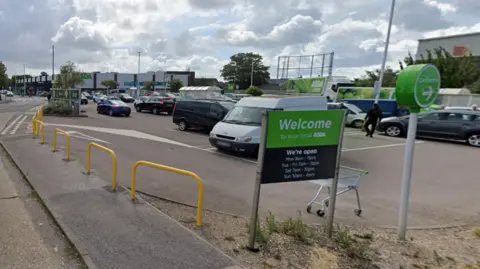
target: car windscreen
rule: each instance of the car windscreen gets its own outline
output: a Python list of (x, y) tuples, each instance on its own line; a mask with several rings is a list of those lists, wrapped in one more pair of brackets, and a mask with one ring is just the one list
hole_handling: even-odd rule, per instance
[(228, 110), (231, 110), (235, 105), (235, 103), (231, 102), (218, 102), (219, 104)]
[(236, 106), (226, 115), (226, 116), (222, 122), (237, 124), (247, 125), (260, 126), (261, 124), (262, 113), (269, 108), (259, 107)]

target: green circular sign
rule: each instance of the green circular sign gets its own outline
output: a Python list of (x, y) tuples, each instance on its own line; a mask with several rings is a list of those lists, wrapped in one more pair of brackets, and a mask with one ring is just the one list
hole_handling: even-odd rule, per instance
[(439, 92), (441, 80), (439, 71), (434, 65), (428, 64), (420, 64), (418, 65), (411, 65), (402, 70), (399, 74), (397, 79), (395, 91), (395, 97), (398, 104), (403, 107), (407, 107), (413, 110), (417, 110), (428, 107), (433, 104)]

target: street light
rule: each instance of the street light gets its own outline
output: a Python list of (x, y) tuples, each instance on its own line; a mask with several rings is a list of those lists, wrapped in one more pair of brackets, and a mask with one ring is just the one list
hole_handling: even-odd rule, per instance
[(375, 91), (376, 91), (375, 104), (378, 104), (380, 95), (381, 88), (383, 80), (385, 68), (385, 66), (387, 59), (388, 54), (388, 50), (390, 39), (391, 29), (393, 20), (395, 5), (395, 0), (392, 0), (390, 14), (388, 27), (385, 44), (384, 52), (380, 71), (379, 80), (375, 82), (374, 92)]

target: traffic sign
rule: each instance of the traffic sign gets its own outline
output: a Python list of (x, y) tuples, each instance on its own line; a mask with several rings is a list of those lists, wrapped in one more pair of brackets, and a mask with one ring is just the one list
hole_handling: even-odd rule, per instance
[(433, 104), (439, 92), (441, 81), (440, 74), (436, 66), (429, 64), (420, 64), (416, 65), (411, 65), (402, 70), (398, 76), (395, 91), (395, 97), (398, 104), (409, 108), (415, 112), (419, 112), (420, 109), (428, 107)]

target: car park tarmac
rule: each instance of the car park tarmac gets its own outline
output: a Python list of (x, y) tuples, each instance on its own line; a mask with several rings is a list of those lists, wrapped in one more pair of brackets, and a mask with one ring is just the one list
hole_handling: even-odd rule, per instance
[[(172, 121), (172, 116), (133, 112), (129, 118), (117, 117), (96, 114), (94, 105), (87, 105), (88, 118), (60, 118), (46, 117), (47, 141), (52, 141), (53, 126), (68, 131), (76, 131), (76, 137), (72, 137), (72, 154), (85, 162), (88, 143), (94, 139), (105, 141), (104, 145), (115, 151), (119, 162), (119, 183), (130, 186), (132, 164), (141, 159), (188, 170), (198, 174), (205, 181), (205, 208), (246, 216), (250, 215), (256, 168), (256, 158), (217, 151), (208, 141), (208, 134), (196, 131), (181, 132)], [(476, 164), (478, 149), (458, 143), (418, 140), (416, 144), (409, 225), (418, 227), (439, 226), (466, 223), (478, 217), (480, 198), (477, 193), (480, 183), (477, 179)], [(357, 129), (345, 128), (341, 165), (367, 170), (371, 173), (360, 181), (360, 192), (363, 208), (362, 217), (353, 215), (356, 203), (354, 192), (342, 195), (337, 200), (336, 218), (344, 222), (369, 224), (383, 226), (395, 226), (397, 222), (405, 140), (378, 135), (370, 139)], [(310, 182), (263, 185), (260, 201), (260, 211), (263, 215), (270, 211), (278, 215), (295, 217), (301, 212), (302, 218), (310, 222), (320, 222), (322, 218), (305, 212), (306, 205), (318, 190), (318, 185)], [(138, 178), (138, 190), (161, 197), (189, 204), (196, 204), (196, 184), (191, 179), (148, 168), (140, 168)], [(110, 178), (111, 160), (102, 152), (92, 152), (92, 169), (104, 178)], [(59, 138), (59, 144), (65, 146), (64, 138)]]

